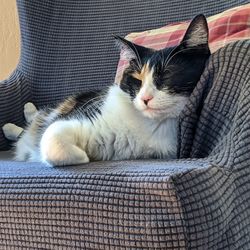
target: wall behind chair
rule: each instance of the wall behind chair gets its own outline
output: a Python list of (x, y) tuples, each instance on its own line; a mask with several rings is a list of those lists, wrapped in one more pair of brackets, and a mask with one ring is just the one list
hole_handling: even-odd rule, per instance
[(20, 37), (18, 17), (16, 5), (16, 0), (0, 0), (0, 81), (6, 79), (11, 73), (15, 68), (18, 62), (20, 53)]

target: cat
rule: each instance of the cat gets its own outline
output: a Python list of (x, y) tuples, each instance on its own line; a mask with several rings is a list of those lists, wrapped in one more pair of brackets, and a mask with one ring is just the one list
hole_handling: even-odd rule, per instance
[(178, 118), (195, 86), (199, 80), (210, 54), (208, 43), (208, 25), (205, 17), (201, 14), (195, 17), (189, 25), (182, 40), (178, 46), (165, 48), (161, 50), (155, 50), (138, 45), (118, 36), (114, 36), (129, 62), (128, 66), (124, 71), (120, 84), (113, 84), (107, 90), (95, 92), (77, 94), (69, 97), (54, 108), (37, 111), (35, 106), (31, 103), (26, 104), (24, 108), (24, 115), (29, 124), (25, 130), (12, 124), (6, 124), (3, 128), (5, 136), (12, 140), (17, 140), (15, 149), (16, 159), (23, 161), (38, 161), (54, 166), (59, 166), (79, 164), (100, 160), (115, 160), (157, 158), (171, 159), (176, 158), (177, 146), (177, 136)]

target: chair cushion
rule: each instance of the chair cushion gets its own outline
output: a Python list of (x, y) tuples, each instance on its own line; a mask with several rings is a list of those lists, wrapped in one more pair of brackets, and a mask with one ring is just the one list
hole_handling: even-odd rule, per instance
[(38, 163), (27, 163), (3, 161), (0, 166), (0, 201), (1, 209), (0, 220), (0, 249), (7, 249), (91, 249), (157, 249), (186, 250), (185, 225), (180, 201), (171, 178), (173, 174), (179, 174), (184, 171), (189, 171), (196, 167), (201, 169), (206, 167), (208, 163), (186, 162), (140, 161), (106, 162), (97, 162), (75, 167), (52, 168)]

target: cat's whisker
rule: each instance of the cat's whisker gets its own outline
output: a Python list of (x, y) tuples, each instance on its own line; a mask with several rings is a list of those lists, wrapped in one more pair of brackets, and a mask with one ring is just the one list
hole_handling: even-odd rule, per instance
[(158, 129), (166, 120), (168, 118), (163, 119), (158, 125), (157, 123), (157, 126), (153, 129), (151, 137), (153, 136), (153, 135)]
[[(174, 53), (172, 57), (171, 53), (177, 48), (175, 46), (170, 52), (168, 57), (167, 57), (165, 61), (169, 62), (169, 57), (171, 60), (171, 56), (172, 58), (175, 54)], [(188, 39), (184, 39), (186, 40), (182, 40), (179, 44), (178, 46), (182, 45), (188, 41), (190, 40)], [(191, 48), (188, 49), (195, 49), (195, 47)], [(166, 64), (167, 63), (163, 64), (166, 65)], [(183, 51), (182, 49), (181, 51)]]
[(185, 48), (187, 49), (182, 49), (179, 51), (178, 51), (171, 56), (170, 57), (166, 62), (164, 66), (165, 67), (167, 67), (169, 63), (171, 60), (172, 58), (173, 60), (173, 57), (184, 51), (193, 50), (196, 48)]
[(174, 50), (176, 47), (175, 47), (170, 50), (172, 51), (170, 51), (168, 56), (166, 56), (168, 57), (164, 59), (164, 60), (163, 69), (166, 64), (166, 61), (170, 58), (171, 54)]
[(101, 95), (96, 97), (95, 97), (87, 101), (82, 107), (83, 108), (85, 108), (87, 105), (88, 104), (93, 101), (96, 100), (102, 100), (100, 99), (106, 96), (104, 94), (103, 96)]
[(140, 68), (142, 68), (142, 64), (140, 56), (134, 44), (132, 42), (132, 45), (136, 54), (137, 58), (138, 61), (140, 65), (139, 64)]

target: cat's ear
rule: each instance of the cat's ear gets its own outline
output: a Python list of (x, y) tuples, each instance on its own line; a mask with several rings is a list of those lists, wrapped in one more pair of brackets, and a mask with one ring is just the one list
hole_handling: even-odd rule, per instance
[(145, 58), (151, 54), (153, 50), (139, 45), (133, 43), (119, 36), (115, 35), (112, 36), (116, 39), (116, 40), (118, 47), (123, 51), (125, 59), (130, 60), (135, 59), (141, 62)]
[(193, 20), (191, 21), (187, 30), (180, 44), (181, 47), (185, 47), (187, 48), (192, 47), (196, 47), (201, 45), (204, 47), (208, 47), (208, 38), (209, 32), (206, 17), (202, 14), (199, 15), (195, 16)]

